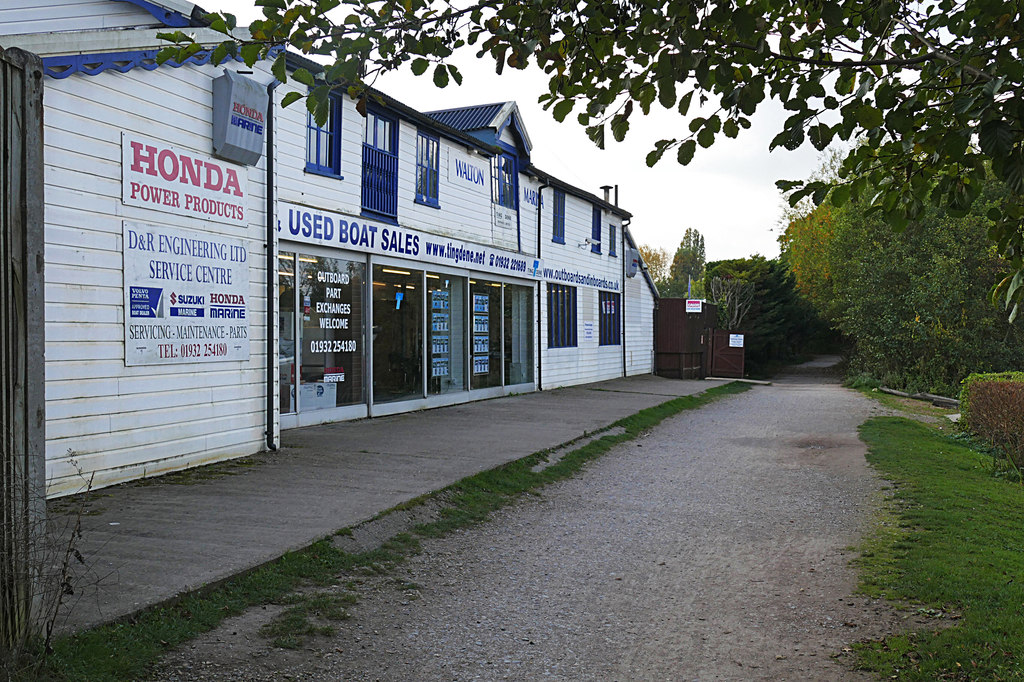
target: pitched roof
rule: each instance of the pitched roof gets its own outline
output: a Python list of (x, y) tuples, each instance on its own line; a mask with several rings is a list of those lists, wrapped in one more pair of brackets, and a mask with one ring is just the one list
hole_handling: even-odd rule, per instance
[(532, 143), (526, 130), (517, 104), (514, 100), (498, 103), (472, 106), (426, 112), (426, 115), (453, 128), (471, 133), (478, 133), (485, 130), (493, 131), (495, 138), (499, 137), (506, 127), (510, 126), (520, 138), (528, 156), (532, 148)]
[(478, 105), (426, 112), (427, 115), (441, 123), (455, 129), (465, 131), (479, 130), (485, 128), (498, 127), (500, 121), (494, 121), (507, 103), (495, 103), (491, 104)]

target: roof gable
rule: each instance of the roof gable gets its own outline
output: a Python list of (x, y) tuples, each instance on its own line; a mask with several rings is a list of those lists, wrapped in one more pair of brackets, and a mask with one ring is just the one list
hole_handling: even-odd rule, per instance
[(426, 114), (439, 122), (472, 135), (489, 144), (499, 144), (501, 136), (506, 130), (510, 130), (519, 143), (520, 155), (528, 159), (532, 148), (532, 143), (527, 132), (517, 105), (513, 100), (507, 102), (470, 106), (427, 112)]

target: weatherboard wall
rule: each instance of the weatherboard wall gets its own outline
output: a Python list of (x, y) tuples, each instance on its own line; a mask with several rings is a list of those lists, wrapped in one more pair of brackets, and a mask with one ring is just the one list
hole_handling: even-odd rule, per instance
[[(547, 282), (543, 286), (541, 300), (543, 388), (589, 383), (623, 375), (622, 345), (600, 345), (599, 324), (599, 291), (617, 291), (611, 287), (603, 288), (566, 282), (577, 289), (577, 347), (548, 348), (548, 327)], [(618, 284), (618, 291), (622, 294), (622, 233), (621, 218), (602, 209), (603, 237), (601, 253), (594, 253), (586, 240), (591, 238), (592, 220), (594, 203), (567, 193), (565, 201), (565, 244), (551, 241), (551, 219), (549, 211), (545, 211), (542, 256), (545, 268), (602, 277)], [(607, 224), (616, 224), (617, 239), (616, 256), (609, 256)], [(551, 202), (551, 190), (545, 190), (545, 203)], [(557, 280), (548, 280), (557, 283), (564, 283)]]
[[(124, 205), (121, 197), (122, 133), (151, 138), (204, 157), (211, 156), (212, 80), (222, 68), (192, 66), (174, 69), (136, 70), (47, 80), (45, 87), (45, 180), (47, 472), (51, 496), (76, 492), (94, 475), (93, 487), (259, 451), (264, 433), (265, 356), (264, 181), (263, 164), (248, 168), (247, 225), (234, 226), (149, 208)], [(248, 254), (249, 293), (247, 310), (250, 356), (243, 361), (126, 366), (122, 226), (124, 221), (188, 229), (243, 240)]]
[(36, 0), (5, 0), (0, 6), (0, 35), (63, 31), (76, 31), (100, 29), (123, 29), (159, 25), (151, 14), (128, 2), (112, 2), (108, 0), (50, 0), (43, 2)]

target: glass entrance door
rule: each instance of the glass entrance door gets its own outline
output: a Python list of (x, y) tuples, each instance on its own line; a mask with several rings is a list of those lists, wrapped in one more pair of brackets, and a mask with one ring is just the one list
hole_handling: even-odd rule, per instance
[(502, 285), (497, 282), (490, 282), (479, 280), (470, 280), (472, 339), (471, 343), (472, 361), (471, 388), (476, 389), (501, 386), (501, 291)]
[(423, 271), (376, 264), (373, 269), (373, 399), (375, 403), (381, 403), (423, 397)]
[(429, 365), (428, 370), (428, 394), (434, 395), (466, 390), (465, 371), (465, 279), (444, 274), (426, 273), (428, 311), (427, 312)]
[(533, 347), (534, 331), (533, 304), (534, 288), (509, 284), (504, 286), (504, 337), (505, 386), (533, 382)]

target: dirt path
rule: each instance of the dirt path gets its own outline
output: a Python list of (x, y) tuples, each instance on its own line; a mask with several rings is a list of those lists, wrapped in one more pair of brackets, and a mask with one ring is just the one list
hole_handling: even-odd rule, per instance
[(883, 486), (866, 465), (855, 428), (879, 408), (857, 394), (812, 374), (795, 375), (666, 421), (647, 436), (613, 450), (580, 474), (508, 509), (480, 527), (424, 543), (424, 551), (388, 577), (363, 584), (361, 600), (333, 637), (313, 639), (304, 651), (276, 650), (254, 633), (273, 611), (258, 609), (233, 620), (166, 660), (158, 679), (473, 680), (870, 680), (848, 669), (841, 653), (854, 640), (877, 637), (907, 624), (887, 607), (853, 595), (856, 571), (847, 565), (873, 499)]

